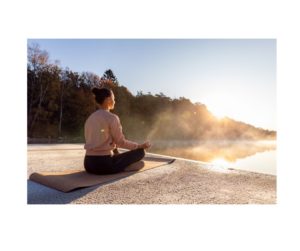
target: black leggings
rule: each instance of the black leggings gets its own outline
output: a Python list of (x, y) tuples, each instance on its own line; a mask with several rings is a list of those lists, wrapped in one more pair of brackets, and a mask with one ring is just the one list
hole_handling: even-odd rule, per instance
[(124, 170), (127, 166), (140, 160), (145, 156), (145, 150), (141, 148), (133, 150), (129, 151), (116, 155), (110, 156), (111, 155), (99, 156), (88, 156), (86, 155), (84, 159), (84, 167), (87, 172), (94, 174), (112, 174), (120, 172)]

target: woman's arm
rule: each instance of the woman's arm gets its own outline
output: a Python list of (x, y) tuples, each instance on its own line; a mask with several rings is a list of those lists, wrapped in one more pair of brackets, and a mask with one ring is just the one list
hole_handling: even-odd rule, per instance
[(119, 119), (118, 116), (114, 115), (111, 123), (110, 128), (111, 135), (115, 144), (117, 144), (118, 147), (120, 147), (131, 150), (136, 149), (139, 147), (139, 144), (135, 142), (127, 140), (124, 135), (122, 131), (122, 127)]

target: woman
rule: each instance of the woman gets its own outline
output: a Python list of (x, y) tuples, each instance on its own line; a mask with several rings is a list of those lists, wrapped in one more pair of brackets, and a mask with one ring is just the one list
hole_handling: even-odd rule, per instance
[[(86, 143), (84, 147), (86, 150), (86, 154), (84, 160), (84, 167), (87, 172), (95, 174), (111, 174), (121, 172), (129, 165), (142, 159), (145, 155), (145, 149), (150, 148), (150, 143), (145, 141), (142, 145), (128, 140), (126, 140), (122, 132), (122, 127), (118, 116), (109, 112), (113, 109), (115, 104), (114, 95), (112, 91), (106, 88), (98, 89), (94, 87), (92, 91), (95, 96), (95, 99), (99, 107), (97, 111), (91, 114), (85, 122), (85, 139)], [(131, 150), (126, 152), (114, 155), (113, 151), (117, 146)]]

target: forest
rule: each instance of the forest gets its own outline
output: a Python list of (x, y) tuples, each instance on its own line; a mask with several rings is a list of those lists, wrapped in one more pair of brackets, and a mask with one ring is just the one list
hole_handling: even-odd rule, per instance
[(84, 142), (84, 123), (88, 116), (97, 109), (91, 89), (95, 87), (107, 87), (114, 91), (116, 102), (115, 108), (112, 112), (119, 116), (122, 124), (124, 134), (128, 139), (137, 140), (190, 140), (197, 141), (220, 140), (272, 140), (276, 138), (276, 132), (268, 130), (228, 118), (218, 119), (201, 103), (193, 103), (188, 99), (184, 97), (172, 99), (163, 93), (153, 94), (140, 91), (134, 96), (126, 87), (126, 83), (120, 84), (112, 69), (107, 69), (101, 77), (91, 72), (75, 72), (68, 68), (62, 68), (57, 60), (52, 62), (47, 51), (41, 49), (38, 44), (29, 44), (27, 50), (27, 127), (28, 143), (41, 142), (46, 140), (50, 142)]

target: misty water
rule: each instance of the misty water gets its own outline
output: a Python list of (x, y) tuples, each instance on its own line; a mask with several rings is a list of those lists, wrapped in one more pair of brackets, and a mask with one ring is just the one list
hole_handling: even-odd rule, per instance
[(151, 150), (151, 152), (177, 157), (206, 162), (210, 163), (221, 168), (230, 169), (230, 168), (262, 173), (276, 175), (276, 141), (208, 141), (204, 142), (194, 141), (154, 141)]

